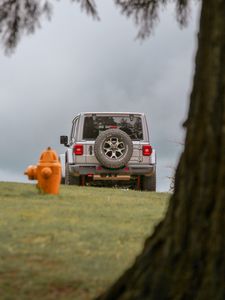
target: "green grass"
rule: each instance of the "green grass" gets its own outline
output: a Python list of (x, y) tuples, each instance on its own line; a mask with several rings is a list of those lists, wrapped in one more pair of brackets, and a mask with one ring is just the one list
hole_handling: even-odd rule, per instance
[(59, 196), (42, 195), (38, 193), (34, 185), (13, 183), (0, 183), (0, 300), (28, 300), (51, 299), (68, 300), (91, 299), (106, 289), (125, 269), (129, 267), (142, 248), (144, 240), (163, 216), (167, 206), (169, 196), (165, 193), (152, 193), (105, 188), (62, 186)]

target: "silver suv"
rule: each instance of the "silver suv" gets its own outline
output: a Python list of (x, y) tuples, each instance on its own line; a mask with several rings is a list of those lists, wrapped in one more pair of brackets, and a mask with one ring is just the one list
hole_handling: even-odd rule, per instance
[(150, 144), (148, 128), (145, 115), (142, 113), (119, 113), (109, 112), (105, 113), (99, 112), (89, 112), (79, 114), (73, 119), (70, 136), (60, 136), (60, 143), (67, 147), (65, 154), (60, 155), (62, 166), (62, 177), (65, 183), (69, 185), (83, 185), (95, 183), (99, 183), (104, 186), (106, 182), (127, 183), (137, 189), (141, 190), (152, 191), (156, 191), (156, 155), (155, 151)]

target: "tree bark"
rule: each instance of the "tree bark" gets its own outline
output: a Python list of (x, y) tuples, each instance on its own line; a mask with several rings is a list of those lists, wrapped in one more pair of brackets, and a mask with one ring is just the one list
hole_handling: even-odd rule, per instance
[(180, 159), (175, 178), (175, 190), (170, 200), (170, 204), (165, 218), (157, 227), (153, 235), (146, 240), (143, 251), (130, 269), (128, 269), (106, 293), (97, 299), (102, 300), (136, 300), (140, 299), (157, 300), (176, 299), (221, 300), (225, 299), (225, 241), (224, 237), (225, 225), (225, 0), (203, 0), (198, 41), (198, 49), (196, 57), (196, 64), (188, 118), (185, 124), (187, 131), (184, 151)]

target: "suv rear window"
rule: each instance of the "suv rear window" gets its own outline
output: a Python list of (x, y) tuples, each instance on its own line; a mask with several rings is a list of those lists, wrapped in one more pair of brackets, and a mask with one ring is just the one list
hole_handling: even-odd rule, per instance
[(129, 135), (132, 140), (143, 140), (142, 119), (138, 116), (128, 115), (126, 116), (86, 116), (84, 121), (83, 138), (83, 139), (87, 139), (91, 140), (96, 139), (99, 134), (103, 131), (107, 130), (108, 129), (119, 129), (125, 132)]

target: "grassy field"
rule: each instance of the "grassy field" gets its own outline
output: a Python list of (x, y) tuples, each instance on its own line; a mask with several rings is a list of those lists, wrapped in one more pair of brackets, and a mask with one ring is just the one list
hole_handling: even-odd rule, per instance
[(168, 201), (168, 193), (152, 193), (105, 188), (62, 186), (59, 196), (40, 195), (33, 184), (0, 183), (0, 300), (48, 300), (52, 299), (67, 300), (86, 300), (91, 299), (106, 289), (133, 261), (141, 249), (145, 238), (164, 215)]

